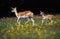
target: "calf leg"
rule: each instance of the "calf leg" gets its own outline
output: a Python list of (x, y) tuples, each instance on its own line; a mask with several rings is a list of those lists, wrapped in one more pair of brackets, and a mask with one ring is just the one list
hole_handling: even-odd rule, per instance
[(42, 19), (42, 26), (44, 23), (44, 19)]

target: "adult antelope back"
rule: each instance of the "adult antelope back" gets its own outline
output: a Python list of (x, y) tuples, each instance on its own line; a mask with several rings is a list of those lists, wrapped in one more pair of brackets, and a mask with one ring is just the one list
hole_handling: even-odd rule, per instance
[(27, 22), (25, 24), (29, 22), (31, 20), (33, 23), (34, 26), (33, 14), (33, 12), (29, 11), (27, 11), (17, 12), (16, 6), (15, 8), (12, 8), (12, 12), (14, 12), (17, 18), (17, 22), (20, 24), (21, 19), (20, 21), (21, 17), (22, 19), (26, 18), (27, 20)]

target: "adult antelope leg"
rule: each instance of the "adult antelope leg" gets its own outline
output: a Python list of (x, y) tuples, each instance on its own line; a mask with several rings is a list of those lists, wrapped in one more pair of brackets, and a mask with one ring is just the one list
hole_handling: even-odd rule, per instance
[(18, 24), (20, 24), (20, 18), (18, 18), (17, 21)]
[(34, 27), (34, 21), (32, 17), (31, 20), (33, 23), (32, 23)]
[(31, 19), (27, 18), (27, 22), (24, 23), (27, 24), (30, 20)]

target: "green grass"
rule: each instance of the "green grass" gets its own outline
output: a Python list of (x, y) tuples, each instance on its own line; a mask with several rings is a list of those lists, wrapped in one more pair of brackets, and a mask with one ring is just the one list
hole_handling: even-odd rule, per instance
[(55, 16), (59, 18), (55, 18), (58, 20), (53, 19), (55, 20), (51, 20), (53, 21), (47, 23), (46, 21), (48, 21), (47, 19), (44, 24), (45, 25), (41, 25), (42, 23), (41, 22), (41, 18), (38, 17), (40, 16), (36, 16), (34, 17), (35, 23), (34, 27), (33, 25), (32, 27), (32, 22), (30, 21), (29, 23), (25, 24), (23, 24), (27, 21), (22, 20), (22, 21), (21, 25), (18, 25), (16, 21), (16, 18), (13, 17), (9, 18), (10, 17), (6, 18), (1, 18), (0, 21), (0, 39), (60, 39), (60, 20), (59, 16), (57, 16), (59, 15)]

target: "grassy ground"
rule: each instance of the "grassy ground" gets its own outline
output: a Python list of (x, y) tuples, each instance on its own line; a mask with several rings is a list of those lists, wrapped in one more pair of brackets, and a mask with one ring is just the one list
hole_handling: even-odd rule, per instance
[[(52, 20), (52, 21), (47, 23), (48, 20), (46, 20), (44, 25), (41, 25), (41, 17), (39, 16), (34, 16), (35, 24), (36, 25), (32, 26), (32, 22), (30, 21), (29, 23), (25, 24), (23, 23), (25, 23), (24, 19), (21, 24), (22, 25), (19, 25), (17, 24), (16, 19), (15, 17), (9, 17), (11, 18), (8, 17), (4, 18), (0, 18), (0, 39), (60, 39), (60, 16), (59, 18), (60, 15), (56, 15), (56, 18)], [(57, 19), (57, 20), (56, 21), (56, 19)]]

